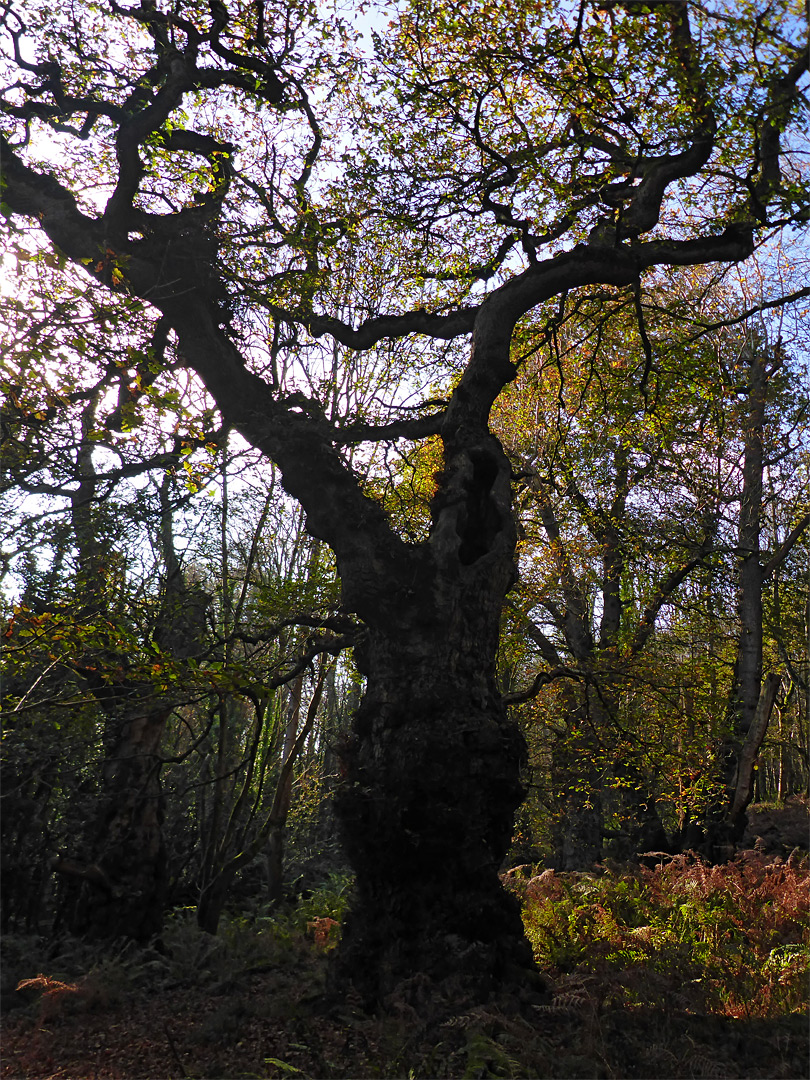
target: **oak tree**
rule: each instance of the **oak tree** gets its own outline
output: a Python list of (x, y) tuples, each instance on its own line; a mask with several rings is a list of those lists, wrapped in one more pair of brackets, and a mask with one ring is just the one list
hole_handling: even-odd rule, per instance
[[(728, 8), (673, 0), (640, 5), (477, 2), (460, 6), (409, 0), (366, 57), (345, 23), (303, 0), (74, 3), (69, 9), (32, 0), (4, 4), (3, 205), (15, 226), (34, 230), (94, 288), (125, 293), (159, 315), (170, 336), (173, 363), (197, 373), (226, 422), (279, 468), (286, 490), (302, 504), (309, 532), (333, 548), (346, 612), (363, 623), (355, 658), (367, 684), (341, 764), (346, 778), (337, 808), (358, 885), (338, 964), (372, 1002), (416, 974), (480, 996), (532, 969), (517, 906), (502, 890), (497, 876), (521, 796), (522, 737), (507, 714), (494, 677), (502, 603), (516, 577), (511, 462), (489, 426), (493, 404), (521, 367), (512, 337), (524, 316), (552, 326), (558, 299), (592, 285), (626, 288), (657, 267), (744, 261), (768, 234), (810, 213), (794, 155), (807, 124), (801, 89), (808, 68), (806, 30), (793, 0)], [(354, 453), (438, 438), (442, 453), (426, 536), (405, 537), (352, 465)], [(345, 356), (364, 354), (385, 376), (375, 410), (332, 412), (325, 340)], [(279, 353), (295, 356), (284, 380), (279, 372)]]

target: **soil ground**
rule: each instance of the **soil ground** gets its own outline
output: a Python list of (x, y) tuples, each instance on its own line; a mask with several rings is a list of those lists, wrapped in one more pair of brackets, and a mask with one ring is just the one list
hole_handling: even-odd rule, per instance
[(805, 1078), (809, 1076), (807, 1019), (799, 1016), (749, 1022), (642, 1010), (616, 1009), (595, 1014), (563, 988), (548, 1006), (537, 1008), (532, 1019), (510, 1017), (492, 1006), (424, 1026), (408, 1013), (374, 1020), (362, 1015), (348, 1003), (325, 1016), (301, 991), (303, 984), (317, 984), (322, 958), (306, 961), (307, 971), (277, 971), (248, 976), (214, 990), (187, 988), (126, 997), (112, 1005), (87, 1008), (69, 999), (52, 1015), (11, 1014), (4, 1027), (2, 1077), (8, 1080), (147, 1080), (301, 1077), (319, 1078), (414, 1077), (661, 1078), (674, 1077)]

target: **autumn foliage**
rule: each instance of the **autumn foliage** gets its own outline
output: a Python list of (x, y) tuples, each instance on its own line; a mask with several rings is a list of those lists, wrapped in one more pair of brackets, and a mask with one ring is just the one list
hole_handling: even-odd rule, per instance
[[(520, 867), (506, 876), (507, 886), (521, 898), (526, 929), (538, 960), (553, 979), (548, 1003), (534, 1007), (532, 1019), (511, 1008), (508, 999), (446, 1015), (416, 1023), (406, 1001), (386, 1016), (368, 1017), (348, 998), (327, 1010), (326, 956), (340, 930), (347, 891), (335, 881), (288, 913), (233, 916), (216, 939), (203, 933), (181, 912), (169, 923), (165, 955), (131, 948), (106, 960), (67, 952), (49, 963), (53, 973), (21, 978), (17, 995), (24, 1004), (6, 1019), (4, 1077), (98, 1076), (99, 1080), (131, 1080), (140, 1076), (481, 1077), (671, 1076), (676, 1077), (796, 1077), (805, 1055), (805, 1004), (810, 938), (807, 858), (769, 861), (753, 850), (724, 866), (710, 866), (692, 856), (678, 856), (629, 873), (565, 874)], [(29, 944), (29, 965), (44, 960)]]
[(747, 1019), (772, 1017), (801, 1011), (805, 1008), (810, 938), (810, 885), (806, 862), (793, 855), (788, 861), (769, 863), (755, 851), (745, 851), (730, 864), (711, 866), (690, 854), (664, 858), (656, 868), (640, 867), (630, 874), (582, 875), (546, 873), (510, 885), (523, 897), (525, 925), (539, 964), (565, 986), (571, 981), (588, 987), (588, 995), (598, 1007), (619, 1004), (635, 1008), (642, 1006)]

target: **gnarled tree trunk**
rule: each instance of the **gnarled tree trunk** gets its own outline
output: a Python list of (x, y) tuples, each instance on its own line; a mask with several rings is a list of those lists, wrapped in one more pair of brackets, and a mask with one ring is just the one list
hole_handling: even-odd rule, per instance
[[(383, 602), (391, 581), (379, 580), (382, 607), (364, 614), (369, 632), (356, 657), (367, 682), (343, 765), (346, 781), (336, 800), (346, 849), (357, 876), (357, 892), (340, 948), (337, 967), (371, 1004), (402, 988), (441, 984), (455, 999), (469, 994), (480, 1001), (504, 984), (533, 986), (534, 968), (516, 900), (502, 889), (498, 874), (512, 837), (514, 813), (523, 796), (520, 772), (526, 749), (517, 725), (508, 718), (495, 684), (495, 663), (503, 598), (514, 580), (514, 525), (508, 513), (510, 466), (496, 439), (489, 437), (470, 449), (446, 447), (444, 480), (433, 506), (434, 524), (430, 541), (410, 554), (410, 575), (393, 604)], [(343, 576), (344, 596), (372, 589), (368, 575), (349, 566)]]
[(497, 873), (511, 841), (514, 813), (524, 794), (519, 777), (525, 749), (519, 729), (508, 718), (495, 689), (492, 644), (500, 603), (481, 575), (473, 588), (465, 588), (460, 574), (447, 618), (416, 622), (408, 633), (372, 631), (359, 659), (369, 685), (356, 716), (353, 739), (344, 762), (347, 781), (336, 802), (347, 851), (357, 875), (357, 895), (344, 934), (338, 966), (369, 1002), (382, 1000), (406, 979), (427, 975), (435, 984), (452, 975), (454, 994), (470, 991), (481, 999), (502, 984), (531, 979), (532, 960), (516, 901), (503, 890)]

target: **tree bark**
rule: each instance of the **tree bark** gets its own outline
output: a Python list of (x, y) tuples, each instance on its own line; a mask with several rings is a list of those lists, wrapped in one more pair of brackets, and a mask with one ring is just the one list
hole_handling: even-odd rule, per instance
[(166, 854), (162, 834), (162, 806), (159, 747), (170, 707), (156, 707), (147, 701), (142, 709), (134, 709), (121, 720), (119, 733), (104, 762), (99, 807), (89, 831), (89, 861), (57, 858), (53, 868), (69, 885), (64, 919), (71, 932), (106, 938), (128, 937), (145, 942), (161, 930), (166, 888)]
[[(733, 679), (728, 706), (728, 733), (724, 740), (723, 753), (725, 795), (723, 804), (712, 808), (707, 815), (702, 850), (709, 859), (723, 861), (731, 856), (745, 829), (746, 821), (745, 807), (751, 797), (750, 775), (755, 753), (746, 762), (746, 747), (758, 746), (764, 737), (773, 701), (768, 708), (764, 728), (758, 721), (758, 707), (762, 696), (763, 646), (763, 610), (762, 595), (765, 570), (761, 562), (761, 525), (764, 465), (765, 460), (763, 439), (769, 379), (781, 364), (778, 347), (774, 350), (770, 367), (768, 350), (763, 343), (750, 342), (747, 347), (749, 351), (747, 377), (747, 411), (743, 421), (744, 446), (738, 532), (737, 608), (739, 629)], [(771, 687), (774, 697), (777, 687)]]
[[(282, 774), (279, 779), (274, 800), (274, 808), (278, 813), (270, 815), (274, 818), (268, 838), (266, 854), (267, 880), (267, 898), (274, 903), (281, 901), (283, 894), (283, 876), (286, 820), (291, 802), (293, 775), (292, 768), (282, 768)], [(303, 673), (294, 682), (291, 689), (291, 696), (287, 709), (286, 724), (281, 759), (284, 764), (288, 761), (297, 741), (303, 682)]]
[[(735, 759), (731, 765), (732, 772), (736, 772), (736, 758), (754, 720), (760, 695), (763, 644), (762, 601), (763, 568), (760, 561), (760, 539), (764, 460), (763, 436), (768, 378), (767, 355), (764, 349), (751, 346), (751, 356), (748, 374), (748, 414), (745, 421), (742, 489), (738, 530), (738, 546), (740, 558), (738, 573), (738, 614), (740, 626), (730, 710)], [(734, 777), (728, 776), (730, 785)]]
[(205, 932), (212, 935), (216, 935), (226, 900), (237, 870), (237, 866), (228, 864), (201, 888), (197, 904), (196, 919), (198, 927)]
[(604, 769), (598, 762), (605, 757), (603, 744), (605, 716), (591, 688), (583, 687), (577, 702), (574, 689), (563, 696), (570, 704), (566, 711), (567, 733), (554, 748), (552, 754), (552, 783), (559, 808), (553, 831), (554, 867), (563, 871), (589, 871), (601, 860), (604, 828), (602, 793), (605, 785)]
[[(524, 796), (519, 774), (526, 750), (518, 727), (509, 720), (496, 692), (491, 648), (493, 597), (479, 580), (479, 590), (459, 590), (453, 605), (455, 618), (415, 625), (409, 636), (371, 632), (358, 660), (369, 684), (355, 718), (354, 735), (344, 753), (345, 784), (336, 801), (345, 847), (357, 875), (357, 891), (338, 954), (338, 973), (351, 979), (369, 1006), (383, 1001), (406, 982), (417, 991), (426, 975), (431, 984), (443, 983), (454, 997), (468, 993), (482, 1001), (502, 984), (531, 983), (533, 964), (516, 900), (504, 891), (497, 875), (511, 840), (514, 812)], [(489, 612), (489, 627), (483, 628), (482, 607)]]
[(729, 703), (729, 733), (724, 750), (726, 801), (721, 821), (714, 827), (711, 820), (706, 834), (709, 857), (724, 858), (739, 840), (744, 830), (746, 819), (743, 806), (735, 811), (739, 773), (744, 748), (754, 724), (761, 691), (763, 663), (763, 626), (762, 603), (763, 569), (760, 559), (760, 543), (764, 458), (763, 433), (769, 375), (766, 350), (751, 343), (749, 349), (747, 412), (744, 421), (744, 449), (738, 532), (739, 565), (737, 582), (739, 631), (733, 681)]
[[(367, 567), (346, 562), (341, 569), (344, 598), (362, 593), (368, 633), (354, 656), (368, 682), (340, 763), (345, 780), (335, 799), (345, 848), (356, 875), (356, 893), (337, 956), (336, 975), (352, 981), (370, 1007), (398, 993), (418, 997), (420, 987), (432, 986), (431, 996), (484, 1000), (503, 985), (530, 987), (536, 976), (516, 900), (503, 890), (498, 874), (512, 838), (514, 813), (524, 794), (520, 774), (526, 748), (518, 727), (508, 717), (496, 686), (495, 667), (503, 601), (515, 578), (514, 552), (516, 537), (510, 506), (510, 465), (497, 440), (489, 435), (473, 444), (445, 437), (445, 468), (434, 504), (431, 540), (410, 549), (407, 564), (375, 580)], [(372, 612), (368, 601), (378, 591), (382, 601)]]
[(771, 715), (781, 681), (780, 674), (771, 672), (766, 678), (763, 684), (754, 718), (739, 756), (735, 790), (729, 816), (733, 829), (751, 800), (753, 789), (753, 775), (756, 758), (767, 731)]

